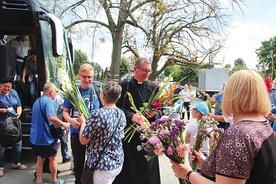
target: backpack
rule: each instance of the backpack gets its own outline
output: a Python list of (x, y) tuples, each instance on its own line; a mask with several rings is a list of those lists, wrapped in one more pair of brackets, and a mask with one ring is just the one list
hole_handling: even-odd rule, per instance
[(19, 142), (22, 138), (22, 132), (21, 123), (20, 119), (15, 118), (11, 117), (7, 117), (6, 119), (0, 122), (0, 143), (4, 148), (9, 147)]

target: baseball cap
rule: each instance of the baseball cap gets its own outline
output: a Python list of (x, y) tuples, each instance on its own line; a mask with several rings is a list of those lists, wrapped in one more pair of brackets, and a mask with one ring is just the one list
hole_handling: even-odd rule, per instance
[(206, 104), (202, 102), (199, 102), (201, 103), (197, 103), (196, 105), (192, 106), (190, 106), (191, 109), (195, 109), (199, 111), (201, 114), (206, 115), (210, 112), (209, 111), (208, 108)]

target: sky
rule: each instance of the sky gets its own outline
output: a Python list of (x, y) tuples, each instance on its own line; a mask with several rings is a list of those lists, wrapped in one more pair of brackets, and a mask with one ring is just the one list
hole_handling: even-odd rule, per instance
[[(256, 67), (257, 61), (257, 56), (255, 50), (261, 46), (261, 42), (269, 40), (272, 37), (276, 36), (276, 13), (275, 9), (276, 5), (276, 0), (244, 0), (246, 5), (242, 5), (242, 13), (237, 10), (239, 13), (234, 16), (229, 24), (229, 27), (226, 31), (228, 34), (227, 40), (224, 47), (217, 56), (217, 60), (222, 62), (222, 65), (229, 64), (233, 67), (234, 65), (234, 60), (241, 58), (245, 61), (247, 67), (251, 69)], [(93, 61), (101, 65), (103, 69), (111, 65), (111, 50), (112, 52), (111, 40), (108, 40), (104, 43), (99, 45), (99, 46), (95, 51), (95, 55)], [(88, 56), (91, 55), (91, 48), (89, 42), (92, 40), (87, 40), (87, 42), (75, 43), (75, 48), (86, 52)], [(228, 0), (222, 0), (225, 1), (230, 1)]]

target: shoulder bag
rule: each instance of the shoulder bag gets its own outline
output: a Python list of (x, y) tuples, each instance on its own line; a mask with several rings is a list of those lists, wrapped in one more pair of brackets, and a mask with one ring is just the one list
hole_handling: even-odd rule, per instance
[(63, 135), (63, 131), (61, 127), (60, 126), (56, 128), (52, 123), (51, 126), (48, 120), (43, 112), (41, 108), (41, 99), (39, 99), (40, 110), (46, 123), (48, 126), (51, 134), (54, 139), (56, 140), (62, 137)]
[(107, 142), (104, 148), (99, 155), (99, 157), (96, 163), (93, 167), (94, 168), (90, 168), (86, 163), (88, 162), (85, 163), (82, 173), (81, 178), (81, 183), (84, 184), (93, 184), (93, 173), (97, 165), (98, 165), (102, 155), (104, 152), (106, 148), (106, 147), (114, 135), (119, 125), (120, 121), (121, 120), (119, 120), (115, 129), (110, 137)]

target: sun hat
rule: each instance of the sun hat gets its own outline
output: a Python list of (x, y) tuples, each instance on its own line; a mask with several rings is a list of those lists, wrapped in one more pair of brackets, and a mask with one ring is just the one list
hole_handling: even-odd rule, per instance
[(202, 102), (198, 103), (196, 105), (192, 106), (190, 106), (191, 109), (195, 109), (199, 111), (201, 114), (206, 115), (209, 113), (208, 107), (207, 107), (206, 103)]

